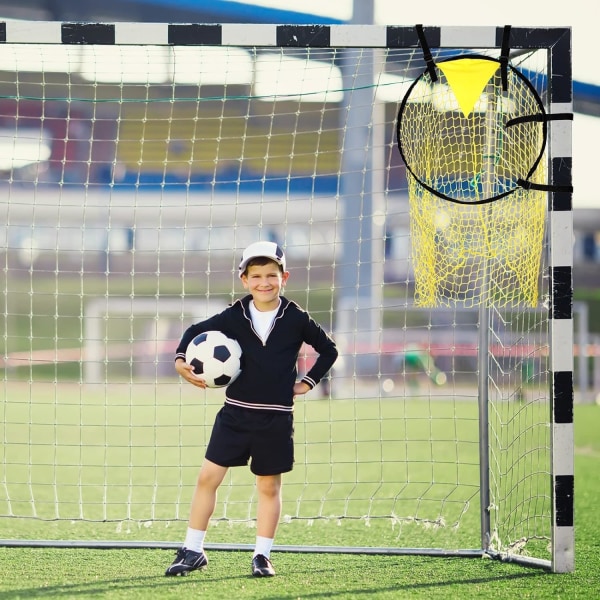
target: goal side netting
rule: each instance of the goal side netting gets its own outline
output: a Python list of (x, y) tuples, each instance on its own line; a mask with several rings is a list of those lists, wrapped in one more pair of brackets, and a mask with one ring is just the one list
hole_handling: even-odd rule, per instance
[[(187, 326), (219, 311), (244, 294), (236, 272), (243, 248), (257, 240), (277, 241), (285, 250), (291, 275), (284, 294), (305, 308), (336, 339), (341, 355), (329, 377), (295, 404), (296, 464), (284, 478), (283, 514), (276, 543), (300, 550), (387, 552), (498, 557), (566, 572), (573, 569), (572, 337), (570, 120), (547, 116), (572, 113), (569, 28), (550, 28), (197, 24), (8, 22), (0, 24), (0, 141), (1, 231), (0, 318), (0, 540), (5, 544), (178, 545), (183, 538), (196, 477), (223, 390), (200, 391), (179, 379), (173, 369), (174, 350)], [(250, 544), (255, 536), (256, 493), (251, 472), (232, 468), (220, 489), (208, 542), (223, 547)], [(524, 103), (508, 98), (494, 66), (480, 88), (456, 93), (454, 65), (475, 55), (485, 70), (494, 61), (535, 98)], [(309, 369), (315, 358), (307, 346), (298, 360), (299, 374)], [(502, 196), (486, 202), (492, 188)]]

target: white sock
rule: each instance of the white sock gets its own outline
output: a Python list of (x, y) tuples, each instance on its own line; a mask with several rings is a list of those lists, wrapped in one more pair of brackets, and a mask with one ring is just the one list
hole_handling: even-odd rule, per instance
[(189, 550), (196, 552), (203, 552), (203, 545), (206, 531), (199, 530), (188, 527), (185, 539), (183, 546)]
[(258, 536), (256, 538), (256, 543), (253, 556), (260, 554), (270, 559), (270, 553), (273, 545), (274, 539)]

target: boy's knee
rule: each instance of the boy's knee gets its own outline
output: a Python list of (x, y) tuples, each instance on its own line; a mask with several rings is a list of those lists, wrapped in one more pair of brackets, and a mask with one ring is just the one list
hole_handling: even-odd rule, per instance
[(210, 489), (214, 489), (218, 488), (222, 481), (227, 470), (226, 468), (215, 465), (207, 461), (202, 467), (199, 472), (196, 484), (197, 488)]
[(257, 477), (257, 489), (259, 493), (265, 496), (274, 497), (279, 496), (281, 489), (281, 481), (279, 477)]

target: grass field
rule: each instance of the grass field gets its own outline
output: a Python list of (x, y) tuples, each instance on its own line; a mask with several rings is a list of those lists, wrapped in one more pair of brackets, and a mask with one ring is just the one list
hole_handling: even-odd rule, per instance
[[(600, 528), (594, 515), (600, 491), (600, 407), (576, 406), (576, 572), (562, 575), (487, 559), (422, 556), (274, 552), (273, 559), (279, 575), (270, 581), (254, 580), (249, 574), (249, 551), (210, 550), (208, 570), (175, 581), (163, 577), (163, 572), (174, 556), (171, 549), (120, 549), (0, 547), (0, 598), (108, 598), (123, 599), (200, 597), (213, 598), (430, 598), (600, 598)], [(167, 463), (182, 459), (185, 468), (176, 475), (187, 482), (178, 499), (179, 520), (133, 521), (90, 523), (72, 520), (46, 522), (34, 519), (0, 518), (0, 539), (107, 539), (165, 541), (175, 546), (183, 538), (191, 488), (199, 460), (197, 455), (182, 457), (176, 450), (182, 440), (189, 444), (187, 428), (208, 420), (216, 405), (192, 406), (186, 396), (162, 400), (169, 408), (183, 403), (184, 411), (148, 412), (148, 405), (157, 406), (153, 394), (144, 395), (101, 415), (106, 424), (118, 415), (125, 421), (114, 438), (106, 439), (108, 428), (80, 427), (91, 420), (90, 411), (99, 410), (91, 393), (70, 403), (67, 396), (37, 405), (33, 415), (30, 411), (21, 428), (4, 428), (5, 449), (40, 453), (30, 458), (44, 465), (44, 454), (90, 450), (89, 460), (92, 465), (102, 460), (139, 461), (135, 454), (122, 455), (132, 438), (130, 423), (138, 425), (138, 431), (153, 431), (141, 445), (150, 453), (161, 434), (172, 440)], [(341, 403), (316, 401), (297, 407), (301, 453), (312, 447), (304, 442), (309, 435), (313, 447), (319, 447), (320, 427), (318, 413), (326, 407), (335, 429), (332, 437), (344, 441), (336, 451), (323, 447), (317, 454), (327, 453), (327, 465), (332, 457), (352, 471), (347, 482), (355, 481), (358, 465), (369, 462), (369, 452), (379, 452), (371, 442), (375, 420), (379, 423), (378, 437), (387, 434), (382, 422), (394, 427), (396, 438), (402, 422), (411, 424), (403, 433), (415, 446), (407, 445), (401, 463), (403, 469), (423, 469), (418, 452), (425, 452), (423, 427), (444, 427), (449, 421), (442, 401), (435, 408), (436, 419), (424, 423), (412, 403), (389, 404), (378, 401), (351, 404), (352, 418), (343, 418), (350, 408)], [(329, 520), (283, 522), (276, 541), (281, 545), (443, 547), (478, 548), (478, 510), (473, 506), (463, 517), (459, 528), (440, 531), (414, 524), (391, 525), (389, 520)], [(284, 489), (287, 513), (296, 509), (295, 498), (301, 492), (310, 508), (311, 497), (303, 482), (307, 476), (304, 461), (320, 469), (318, 457), (302, 454)], [(252, 543), (254, 531), (246, 522), (233, 524), (221, 522), (210, 531), (208, 542)], [(447, 411), (458, 414), (454, 422), (464, 429), (461, 438), (466, 448), (472, 443), (473, 415), (468, 403), (447, 403)], [(115, 480), (107, 487), (90, 485), (89, 510), (102, 510), (95, 502), (94, 492), (120, 489)], [(473, 478), (474, 467), (463, 446), (461, 458), (465, 470), (460, 476), (465, 484)], [(238, 510), (235, 495), (240, 488), (232, 486), (219, 510)], [(456, 470), (456, 443), (437, 449)], [(16, 420), (17, 401), (3, 403), (4, 422)], [(44, 486), (38, 486), (38, 511), (53, 510), (53, 503), (44, 501)], [(65, 473), (55, 469), (47, 477), (69, 478), (68, 461), (62, 458)], [(239, 470), (236, 486), (253, 484), (245, 470)], [(326, 510), (338, 515), (341, 501), (334, 496)], [(18, 444), (9, 436), (37, 441), (33, 445)], [(366, 498), (362, 496), (352, 510), (360, 515)], [(26, 513), (27, 498), (13, 506)], [(99, 476), (100, 468), (90, 473), (89, 485)], [(110, 510), (118, 511), (120, 500), (117, 494)], [(11, 488), (12, 501), (19, 497), (19, 489)], [(247, 500), (242, 503), (246, 512), (254, 510)], [(323, 497), (323, 490), (314, 492), (313, 500)], [(61, 510), (79, 509), (66, 502)], [(399, 407), (405, 421), (395, 419)], [(162, 473), (158, 480), (170, 488)], [(106, 454), (110, 445), (117, 454)], [(360, 432), (352, 431), (361, 422)], [(127, 469), (122, 477), (132, 477)]]
[[(110, 384), (94, 386), (36, 381), (31, 384), (13, 382), (4, 384), (0, 431), (5, 443), (0, 452), (0, 478), (4, 483), (0, 497), (0, 514), (25, 517), (23, 526), (27, 528), (27, 517), (60, 524), (55, 533), (50, 526), (44, 537), (103, 537), (131, 540), (135, 523), (142, 522), (146, 525), (133, 539), (177, 541), (180, 531), (172, 523), (186, 518), (195, 478), (217, 409), (222, 405), (222, 392), (201, 392), (191, 386), (171, 382), (149, 385)], [(284, 527), (280, 535), (294, 543), (298, 530), (310, 528), (318, 540), (320, 528), (328, 528), (321, 534), (339, 539), (351, 528), (369, 529), (363, 545), (397, 547), (400, 534), (404, 545), (417, 547), (444, 546), (449, 543), (469, 548), (479, 545), (477, 510), (468, 510), (470, 502), (477, 506), (478, 481), (477, 406), (473, 400), (376, 398), (326, 400), (310, 398), (297, 403), (295, 414), (296, 467), (285, 478)], [(248, 541), (253, 540), (252, 520), (255, 512), (254, 481), (249, 469), (232, 469), (220, 491), (215, 520), (241, 523), (233, 532), (231, 527), (219, 527), (212, 537), (215, 542)], [(414, 521), (400, 520), (391, 528), (389, 515), (414, 517)], [(69, 524), (83, 522), (86, 532), (75, 531)], [(331, 525), (343, 519), (341, 529)]]

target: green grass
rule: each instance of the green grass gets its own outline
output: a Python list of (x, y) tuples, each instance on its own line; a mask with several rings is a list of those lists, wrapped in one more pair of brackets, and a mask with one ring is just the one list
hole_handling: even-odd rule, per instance
[[(543, 570), (483, 559), (412, 556), (389, 556), (274, 553), (273, 557), (278, 573), (277, 577), (267, 580), (254, 580), (249, 574), (249, 556), (247, 552), (213, 551), (209, 554), (210, 564), (206, 571), (175, 580), (164, 578), (163, 571), (173, 554), (165, 550), (117, 550), (22, 548), (0, 548), (0, 599), (59, 598), (109, 598), (118, 600), (155, 598), (274, 599), (444, 598), (482, 598), (511, 599), (518, 598), (586, 600), (598, 597), (600, 591), (599, 558), (600, 529), (595, 514), (599, 493), (600, 442), (591, 434), (600, 424), (600, 410), (596, 407), (577, 407), (576, 418), (581, 425), (577, 431), (576, 472), (576, 572), (567, 574), (552, 574)], [(354, 541), (359, 545), (363, 540), (359, 535)]]
[[(162, 576), (173, 556), (172, 549), (111, 549), (0, 547), (0, 599), (27, 598), (103, 598), (128, 599), (200, 597), (236, 599), (401, 598), (592, 598), (600, 596), (600, 526), (594, 515), (600, 493), (600, 407), (576, 406), (576, 572), (562, 575), (482, 558), (274, 552), (273, 559), (279, 575), (271, 580), (254, 580), (249, 574), (249, 551), (214, 550), (209, 553), (210, 564), (207, 570), (175, 581)], [(46, 384), (27, 392), (20, 403), (28, 409), (20, 429), (8, 428), (3, 432), (4, 452), (39, 452), (31, 458), (43, 465), (45, 455), (54, 452), (53, 461), (68, 467), (68, 453), (88, 451), (89, 466), (103, 460), (124, 460), (119, 454), (132, 439), (150, 453), (160, 430), (173, 440), (168, 462), (183, 460), (186, 469), (176, 475), (189, 482), (180, 497), (180, 521), (158, 520), (152, 524), (120, 521), (97, 523), (0, 518), (0, 539), (117, 539), (132, 543), (140, 539), (176, 545), (183, 538), (191, 488), (200, 457), (197, 453), (183, 457), (175, 451), (180, 442), (202, 445), (202, 432), (194, 442), (186, 437), (212, 414), (217, 404), (196, 402), (185, 385), (180, 396), (165, 397), (166, 389), (178, 388), (171, 383), (154, 394), (145, 391), (130, 397), (112, 393), (114, 414), (95, 397), (93, 391), (73, 386), (70, 394)], [(443, 426), (455, 411), (463, 440), (468, 440), (473, 426), (469, 403), (443, 402), (431, 406), (437, 419), (422, 422), (418, 403), (367, 401), (353, 403), (310, 401), (298, 404), (299, 448), (317, 448), (330, 433), (340, 444), (336, 460), (343, 471), (334, 473), (342, 482), (346, 476), (343, 470), (350, 467), (354, 478), (379, 452), (370, 441), (374, 435), (386, 437), (386, 422), (396, 438), (403, 437), (408, 441), (402, 469), (423, 468), (419, 453), (430, 451), (418, 441), (424, 436), (423, 427)], [(298, 520), (280, 525), (277, 544), (370, 546), (381, 545), (412, 547), (411, 540), (432, 535), (423, 546), (439, 547), (456, 542), (456, 547), (477, 547), (477, 506), (473, 506), (465, 515), (458, 530), (436, 532), (416, 524), (391, 524), (389, 520)], [(306, 470), (324, 468), (316, 462), (323, 449), (312, 456), (302, 454), (285, 484), (286, 512), (292, 511), (296, 494), (301, 493), (322, 497), (324, 483), (303, 487), (304, 477), (316, 478)], [(255, 532), (247, 523), (230, 524), (220, 522), (210, 529), (208, 542), (252, 543)], [(19, 398), (12, 394), (3, 402), (4, 422), (17, 420)], [(98, 428), (80, 426), (100, 418), (109, 425), (120, 414), (124, 427)], [(245, 468), (235, 474), (236, 486), (253, 485)], [(120, 494), (118, 468), (104, 492)], [(323, 430), (321, 411), (328, 412), (334, 430)], [(150, 438), (135, 441), (135, 431), (143, 431), (149, 425)], [(47, 477), (69, 478), (70, 472), (58, 470)], [(235, 513), (236, 487), (227, 493)], [(158, 397), (171, 411), (157, 411)], [(439, 456), (454, 450), (451, 445), (439, 448)], [(34, 445), (17, 443), (31, 434)], [(356, 514), (361, 514), (363, 500), (357, 497)], [(331, 511), (339, 511), (339, 502), (332, 498)], [(38, 486), (38, 499), (43, 500), (44, 486)], [(98, 489), (90, 486), (92, 504)], [(142, 460), (129, 453), (127, 460)], [(117, 455), (106, 454), (111, 445)], [(473, 476), (469, 471), (462, 476), (467, 480)], [(27, 511), (27, 501), (18, 510)], [(44, 469), (34, 475), (42, 479)]]
[[(440, 598), (539, 598), (594, 599), (594, 581), (599, 582), (594, 572), (558, 575), (489, 560), (392, 556), (279, 554), (274, 558), (278, 574), (273, 580), (253, 579), (249, 574), (249, 558), (247, 553), (233, 552), (212, 552), (208, 570), (184, 578), (168, 579), (161, 574), (173, 554), (156, 550), (122, 550), (118, 551), (1, 549), (0, 554), (5, 573), (10, 573), (8, 585), (2, 584), (0, 599), (27, 598), (57, 598), (166, 599), (197, 598), (222, 599), (281, 599)], [(14, 558), (7, 560), (2, 556), (10, 553)]]
[[(181, 532), (165, 527), (178, 515), (186, 517), (195, 478), (216, 411), (222, 403), (222, 392), (201, 392), (191, 386), (167, 382), (149, 385), (108, 384), (95, 386), (37, 381), (33, 383), (7, 382), (4, 386), (5, 401), (0, 406), (0, 435), (5, 442), (0, 451), (0, 480), (6, 481), (0, 500), (0, 513), (62, 521), (65, 526), (55, 534), (58, 538), (76, 535), (69, 521), (109, 522), (99, 536), (114, 536), (115, 524), (129, 521), (153, 523), (137, 534), (153, 539), (177, 540)], [(286, 476), (284, 514), (292, 517), (280, 535), (292, 543), (301, 535), (325, 527), (328, 538), (339, 537), (335, 525), (339, 516), (346, 522), (341, 531), (370, 524), (367, 546), (397, 545), (400, 525), (405, 545), (441, 544), (444, 535), (466, 547), (478, 546), (477, 513), (464, 507), (477, 496), (477, 418), (475, 402), (439, 399), (432, 408), (427, 401), (397, 399), (325, 401), (312, 397), (296, 404), (296, 468)], [(244, 522), (233, 534), (230, 527), (221, 527), (213, 536), (215, 542), (229, 542), (231, 536), (251, 541), (253, 533), (246, 523), (254, 515), (253, 478), (247, 469), (233, 469), (222, 487), (215, 518)], [(448, 526), (426, 529), (411, 522), (389, 526), (391, 514), (415, 516), (422, 522), (436, 523), (442, 517)], [(452, 525), (461, 522), (458, 534)], [(97, 534), (85, 531), (82, 538)]]

